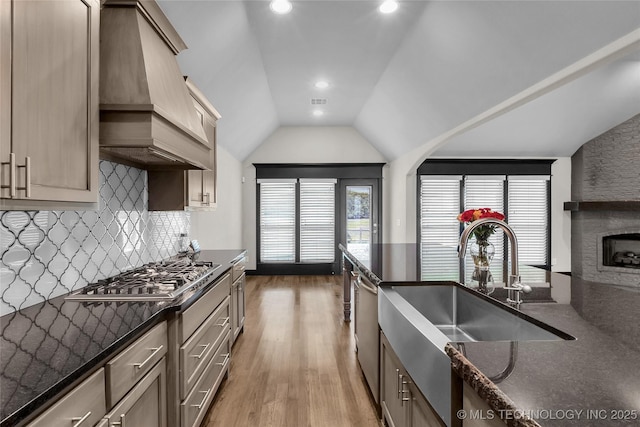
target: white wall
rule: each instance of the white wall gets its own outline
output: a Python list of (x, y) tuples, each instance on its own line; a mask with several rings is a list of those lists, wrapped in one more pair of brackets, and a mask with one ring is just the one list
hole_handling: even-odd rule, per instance
[(567, 272), (571, 271), (571, 211), (564, 211), (564, 202), (571, 201), (571, 157), (558, 158), (552, 165), (551, 192), (551, 257), (552, 271), (556, 271)]
[(217, 152), (217, 165), (218, 169), (217, 176), (218, 205), (215, 211), (205, 212), (191, 212), (191, 227), (190, 238), (198, 240), (202, 249), (229, 249), (242, 248), (242, 218), (240, 214), (242, 210), (242, 164), (222, 147), (218, 145)]
[[(247, 248), (249, 253), (248, 269), (256, 269), (256, 177), (254, 163), (302, 163), (306, 164), (323, 163), (385, 163), (386, 159), (366, 140), (353, 127), (280, 127), (259, 146), (244, 162), (242, 172), (245, 182), (242, 193), (242, 218), (243, 226), (242, 237), (243, 247)], [(385, 197), (383, 184), (383, 201)], [(192, 230), (194, 225), (192, 216)]]

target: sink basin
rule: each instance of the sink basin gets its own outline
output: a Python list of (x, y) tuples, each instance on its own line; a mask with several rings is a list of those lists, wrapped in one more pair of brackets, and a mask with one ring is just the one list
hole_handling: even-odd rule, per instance
[(508, 307), (503, 304), (496, 304), (476, 292), (471, 292), (468, 288), (449, 285), (435, 285), (433, 286), (395, 286), (391, 289), (412, 306), (452, 342), (489, 341), (524, 341), (572, 339), (572, 337), (560, 331)]
[(459, 343), (485, 341), (532, 341), (573, 340), (571, 336), (493, 299), (454, 282), (444, 284), (424, 285), (384, 285), (379, 288), (378, 307), (380, 327), (413, 380), (447, 425), (451, 425), (451, 362), (444, 349), (448, 342)]

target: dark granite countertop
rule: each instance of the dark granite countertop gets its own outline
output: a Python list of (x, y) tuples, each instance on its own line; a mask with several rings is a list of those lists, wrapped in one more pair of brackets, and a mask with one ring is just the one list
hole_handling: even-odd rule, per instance
[[(177, 302), (164, 302), (88, 303), (76, 301), (64, 301), (64, 295), (1, 317), (0, 319), (0, 427), (13, 426), (31, 414), (52, 398), (79, 379), (87, 376), (114, 355), (128, 343), (165, 318), (166, 313), (185, 309), (196, 301), (209, 288), (205, 287), (182, 295)], [(223, 275), (235, 260), (245, 254), (245, 250), (213, 250), (200, 252), (197, 259), (218, 263), (222, 266), (214, 274), (214, 280)]]
[[(509, 426), (597, 426), (640, 425), (640, 323), (637, 318), (640, 311), (640, 289), (585, 281), (562, 274), (538, 270), (543, 279), (536, 286), (547, 290), (547, 303), (526, 302), (520, 307), (523, 313), (561, 330), (575, 337), (573, 341), (524, 341), (517, 344), (515, 369), (507, 378), (495, 384), (487, 378), (496, 375), (508, 365), (511, 342), (483, 342), (465, 343), (463, 350), (454, 343), (447, 345), (447, 352), (452, 359), (453, 369), (486, 400), (496, 416), (503, 414)], [(419, 283), (416, 259), (418, 253), (415, 245), (382, 245), (383, 261), (380, 277), (369, 271), (377, 285), (406, 282)], [(384, 269), (385, 260), (398, 260), (402, 258), (400, 254), (409, 257), (393, 270)], [(347, 251), (344, 255), (361, 269), (366, 267)], [(442, 280), (451, 280), (451, 272), (444, 271)], [(496, 293), (500, 300), (499, 288)]]

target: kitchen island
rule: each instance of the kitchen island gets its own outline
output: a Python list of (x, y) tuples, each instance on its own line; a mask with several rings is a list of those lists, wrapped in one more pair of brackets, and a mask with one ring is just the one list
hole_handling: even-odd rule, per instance
[[(0, 427), (19, 425), (39, 412), (52, 401), (65, 393), (80, 381), (89, 376), (105, 362), (140, 336), (178, 311), (185, 311), (210, 290), (208, 285), (198, 289), (187, 291), (174, 301), (110, 302), (85, 302), (65, 300), (64, 295), (7, 315), (0, 317)], [(232, 269), (235, 261), (243, 257), (247, 251), (239, 249), (202, 251), (198, 255), (199, 260), (213, 262), (222, 265), (211, 276), (211, 285)]]
[[(538, 341), (521, 341), (516, 344), (514, 368), (504, 380), (494, 382), (488, 379), (504, 370), (509, 363), (511, 343), (497, 341), (448, 343), (445, 350), (451, 359), (452, 370), (463, 380), (465, 389), (473, 391), (488, 406), (484, 409), (472, 411), (461, 405), (452, 417), (452, 425), (488, 425), (499, 418), (509, 426), (632, 425), (640, 424), (640, 345), (637, 316), (640, 305), (640, 289), (587, 282), (561, 274), (540, 270), (539, 275), (544, 279), (537, 283), (531, 295), (524, 295), (525, 303), (520, 307), (523, 313), (574, 336), (576, 340)], [(418, 248), (414, 245), (380, 245), (381, 262), (374, 271), (343, 247), (346, 268), (354, 267), (372, 283), (379, 286), (434, 284), (437, 280), (431, 268), (429, 280), (421, 280), (418, 270)], [(449, 269), (442, 272), (442, 281), (452, 280), (452, 276), (460, 273)], [(350, 303), (350, 296), (345, 295), (345, 303)], [(496, 289), (499, 300), (503, 295)]]

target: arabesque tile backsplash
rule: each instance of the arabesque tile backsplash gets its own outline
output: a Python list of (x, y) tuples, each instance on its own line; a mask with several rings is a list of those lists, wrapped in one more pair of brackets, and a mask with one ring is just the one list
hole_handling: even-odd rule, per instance
[(0, 211), (0, 314), (4, 315), (80, 288), (99, 279), (106, 278), (149, 262), (163, 259), (173, 255), (185, 248), (187, 241), (179, 233), (189, 233), (190, 219), (188, 212), (148, 212), (147, 172), (143, 170), (106, 161), (100, 161), (100, 192), (99, 207), (97, 211)]

